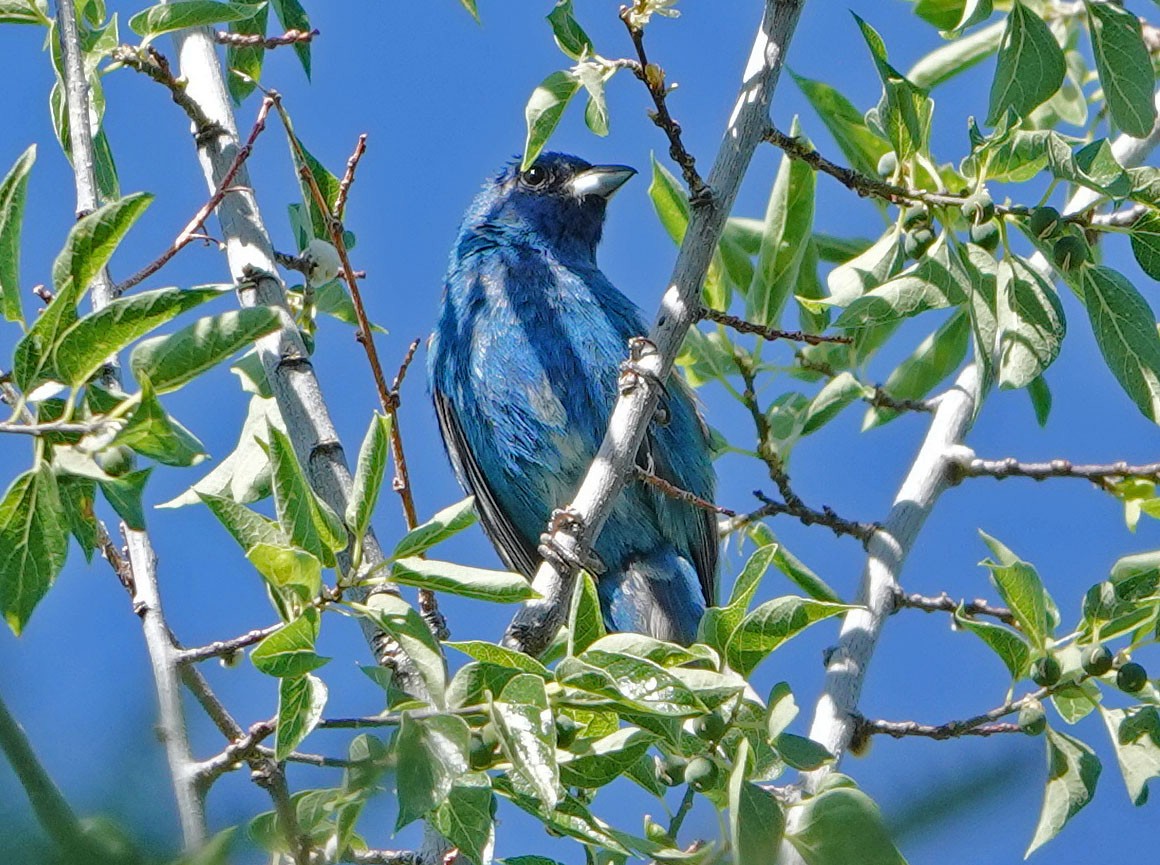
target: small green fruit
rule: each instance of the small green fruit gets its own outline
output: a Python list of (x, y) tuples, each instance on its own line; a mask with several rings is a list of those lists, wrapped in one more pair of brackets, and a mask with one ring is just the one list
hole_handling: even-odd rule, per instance
[(720, 769), (710, 758), (699, 756), (692, 759), (685, 768), (684, 779), (694, 790), (701, 792), (715, 787), (720, 775)]
[(1042, 734), (1046, 727), (1046, 716), (1041, 703), (1037, 700), (1033, 700), (1021, 707), (1018, 717), (1019, 726), (1026, 735), (1035, 736)]
[(682, 783), (687, 762), (684, 758), (676, 755), (669, 755), (656, 762), (656, 776), (658, 781), (665, 786), (674, 787)]
[(1058, 683), (1062, 672), (1060, 664), (1054, 657), (1048, 655), (1036, 659), (1031, 668), (1031, 680), (1042, 687), (1051, 687)]
[(920, 204), (916, 204), (905, 208), (902, 212), (902, 225), (905, 230), (910, 231), (923, 226), (929, 227), (930, 223), (930, 214), (925, 205)]
[(131, 471), (133, 464), (133, 453), (128, 447), (121, 445), (106, 448), (94, 454), (93, 457), (98, 466), (107, 474), (112, 477), (119, 477)]
[(972, 225), (969, 230), (969, 238), (971, 242), (990, 252), (996, 251), (1000, 238), (1000, 232), (998, 224), (993, 220), (977, 225)]
[(877, 165), (877, 173), (883, 177), (888, 177), (893, 175), (897, 169), (898, 165), (897, 155), (892, 151), (888, 151), (881, 156)]
[(556, 717), (555, 723), (557, 740), (558, 747), (565, 749), (572, 745), (577, 737), (580, 726), (574, 719), (566, 715), (560, 715)]
[(1110, 671), (1113, 665), (1113, 655), (1104, 645), (1094, 645), (1086, 648), (1083, 652), (1081, 658), (1081, 664), (1084, 672), (1091, 676), (1100, 676)]
[(990, 195), (985, 189), (981, 189), (969, 196), (959, 208), (963, 216), (971, 225), (980, 225), (993, 219), (995, 215), (995, 205)]
[(705, 742), (716, 742), (723, 736), (727, 728), (725, 720), (719, 715), (715, 713), (710, 713), (697, 718), (694, 724), (694, 734)]
[(1057, 267), (1063, 270), (1068, 271), (1075, 269), (1090, 260), (1090, 250), (1087, 244), (1081, 237), (1074, 235), (1066, 235), (1056, 240), (1052, 250), (1052, 258)]
[(1045, 206), (1034, 209), (1029, 217), (1028, 228), (1031, 234), (1036, 238), (1043, 239), (1055, 232), (1061, 223), (1061, 215), (1055, 207)]
[(1141, 690), (1148, 681), (1147, 670), (1137, 662), (1127, 662), (1117, 670), (1116, 683), (1117, 687), (1128, 693), (1135, 693)]
[(904, 235), (904, 253), (911, 259), (920, 259), (935, 241), (935, 234), (931, 228), (919, 228)]

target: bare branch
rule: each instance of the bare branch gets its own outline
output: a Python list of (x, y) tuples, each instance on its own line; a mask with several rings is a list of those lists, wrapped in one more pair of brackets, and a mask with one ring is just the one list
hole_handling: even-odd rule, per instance
[(214, 33), (214, 40), (220, 44), (238, 47), (253, 47), (260, 46), (268, 50), (287, 45), (310, 43), (316, 36), (320, 35), (319, 30), (315, 29), (308, 31), (291, 29), (278, 36), (268, 37), (261, 34), (246, 34), (218, 31)]
[(709, 308), (702, 308), (701, 317), (729, 327), (741, 333), (757, 335), (769, 341), (784, 340), (803, 342), (812, 345), (827, 343), (851, 344), (854, 338), (846, 336), (829, 336), (807, 333), (803, 331), (787, 331), (756, 324), (732, 315)]
[(912, 721), (897, 722), (859, 718), (857, 722), (858, 727), (855, 737), (863, 740), (872, 735), (886, 734), (894, 738), (921, 737), (942, 740), (967, 736), (987, 737), (992, 735), (1024, 732), (1019, 724), (1010, 722), (989, 723), (971, 727), (962, 727), (957, 721), (938, 726), (923, 724)]
[(668, 497), (684, 502), (698, 508), (734, 519), (738, 516), (735, 511), (715, 504), (704, 499), (687, 490), (682, 489), (649, 471), (639, 466), (634, 466), (634, 473), (637, 479), (658, 490)]
[(262, 640), (284, 627), (283, 622), (260, 629), (256, 629), (229, 640), (219, 641), (200, 647), (184, 649), (178, 652), (177, 662), (182, 665), (195, 663), (217, 657), (229, 658), (241, 650)]
[(135, 46), (123, 45), (114, 49), (111, 56), (114, 61), (145, 75), (166, 88), (170, 93), (172, 100), (187, 114), (194, 126), (194, 135), (199, 141), (225, 134), (223, 127), (208, 117), (197, 102), (189, 96), (183, 83), (173, 76), (167, 58), (150, 45), (140, 49)]
[(1016, 626), (1016, 620), (1010, 609), (990, 604), (981, 598), (972, 601), (956, 600), (944, 592), (935, 598), (914, 593), (908, 594), (899, 589), (895, 593), (895, 610), (906, 608), (916, 609), (928, 612), (940, 612), (955, 613), (961, 609), (968, 616), (986, 616), (995, 618), (1011, 626)]
[(1021, 462), (1013, 458), (990, 460), (974, 458), (957, 465), (956, 472), (960, 478), (977, 477), (991, 477), (1000, 480), (1011, 477), (1025, 477), (1039, 481), (1051, 478), (1080, 478), (1102, 485), (1108, 482), (1126, 478), (1136, 478), (1160, 480), (1160, 462), (1134, 465), (1123, 461), (1107, 464), (1075, 464), (1065, 459), (1056, 459), (1044, 462)]

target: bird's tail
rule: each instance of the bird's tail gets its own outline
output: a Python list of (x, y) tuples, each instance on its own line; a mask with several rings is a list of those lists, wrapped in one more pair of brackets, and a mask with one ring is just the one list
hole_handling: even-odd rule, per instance
[(657, 639), (688, 645), (694, 641), (705, 606), (698, 578), (693, 564), (670, 545), (630, 559), (622, 570), (601, 575), (598, 586), (605, 623), (609, 630), (644, 633)]

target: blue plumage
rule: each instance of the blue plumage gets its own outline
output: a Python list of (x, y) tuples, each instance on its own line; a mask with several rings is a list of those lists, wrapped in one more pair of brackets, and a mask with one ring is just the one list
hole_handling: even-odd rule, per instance
[[(538, 565), (537, 543), (553, 509), (567, 506), (600, 445), (617, 392), (617, 376), (631, 337), (648, 334), (638, 309), (607, 280), (594, 261), (609, 196), (635, 172), (620, 166), (596, 166), (564, 154), (544, 154), (524, 173), (512, 164), (485, 185), (465, 215), (451, 257), (439, 320), (429, 346), (428, 375), (443, 438), (459, 480), (476, 499), (483, 526), (508, 566), (530, 577)], [(717, 533), (713, 514), (667, 497), (637, 481), (630, 481), (593, 548), (601, 565), (598, 588), (607, 627), (685, 643), (692, 641), (705, 606), (713, 600), (717, 559)], [(686, 387), (674, 376), (667, 384), (658, 418), (652, 423), (637, 461), (678, 486), (711, 501), (715, 485), (705, 430)]]

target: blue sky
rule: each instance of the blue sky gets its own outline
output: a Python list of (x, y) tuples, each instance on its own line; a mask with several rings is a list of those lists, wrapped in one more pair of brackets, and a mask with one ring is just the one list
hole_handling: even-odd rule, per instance
[[(523, 103), (543, 76), (566, 65), (542, 19), (552, 4), (481, 0), (482, 27), (472, 22), (455, 0), (415, 3), (332, 0), (310, 4), (318, 29), (311, 84), (285, 48), (269, 56), (263, 82), (281, 91), (303, 141), (337, 172), (362, 131), (371, 135), (347, 214), (370, 313), (390, 334), (378, 337), (379, 352), (390, 370), (435, 319), (448, 250), (462, 212), (485, 177), (523, 147)], [(20, 639), (0, 631), (0, 691), (79, 813), (111, 813), (163, 848), (173, 849), (177, 825), (160, 747), (153, 733), (155, 701), (138, 620), (104, 562), (87, 568), (74, 548), (63, 574)], [(1084, 593), (1121, 555), (1160, 547), (1160, 527), (1147, 520), (1131, 535), (1115, 502), (1081, 481), (979, 480), (951, 490), (942, 498), (902, 576), (908, 591), (995, 597), (978, 562), (986, 553), (976, 529), (993, 534), (1039, 568), (1069, 622)], [(900, 837), (911, 863), (1017, 862), (1033, 833), (1045, 772), (1042, 740), (1011, 736), (962, 742), (876, 741), (867, 756), (844, 764), (894, 821), (936, 812), (956, 797), (973, 800), (931, 828)], [(994, 393), (968, 442), (983, 457), (1155, 460), (1158, 432), (1132, 405), (1103, 365), (1081, 306), (1064, 291), (1070, 330), (1060, 359), (1048, 374), (1056, 401), (1047, 429), (1037, 427), (1024, 393)], [(107, 78), (107, 126), (125, 192), (149, 189), (158, 197), (113, 262), (114, 276), (124, 276), (152, 260), (207, 197), (183, 118), (158, 87), (123, 70)], [(945, 617), (904, 612), (890, 620), (870, 673), (861, 707), (867, 716), (937, 722), (968, 716), (1003, 701), (1007, 672), (970, 634), (952, 633)], [(667, 143), (644, 115), (648, 99), (638, 82), (622, 74), (608, 88), (613, 131), (601, 140), (585, 130), (579, 111), (570, 111), (550, 146), (596, 161), (626, 163), (642, 170), (611, 205), (600, 260), (609, 276), (652, 317), (676, 253), (654, 215), (646, 193), (650, 153), (666, 160)], [(170, 623), (187, 646), (228, 637), (274, 621), (263, 589), (232, 542), (203, 508), (149, 512)], [(0, 171), (33, 141), (41, 147), (31, 183), (22, 260), (23, 285), (45, 282), (75, 209), (71, 174), (52, 136), (47, 104), (52, 78), (39, 29), (0, 27), (7, 85), (1, 94)], [(669, 104), (703, 170), (711, 164), (754, 33), (760, 3), (685, 1), (678, 21), (658, 20), (648, 33), (650, 55), (680, 86)], [(798, 448), (790, 465), (795, 488), (807, 501), (861, 521), (882, 519), (926, 428), (921, 415), (860, 435), (861, 413), (854, 408)], [(848, 9), (876, 25), (903, 70), (941, 41), (901, 0), (810, 0), (789, 55), (794, 72), (836, 85), (862, 110), (877, 102), (880, 84)], [(1077, 728), (1106, 761), (1096, 800), (1037, 858), (1064, 864), (1123, 858), (1155, 839), (1155, 810), (1130, 806), (1099, 721), (1091, 718)], [(351, 458), (377, 404), (365, 361), (348, 327), (326, 322), (314, 362)], [(426, 516), (461, 496), (443, 454), (419, 365), (404, 386), (402, 420), (420, 513)], [(165, 401), (218, 459), (231, 450), (247, 401), (223, 367)], [(335, 617), (322, 632), (332, 716), (380, 710), (382, 693), (355, 667), (370, 661), (356, 627)], [(936, 90), (934, 152), (940, 161), (959, 160), (967, 148), (965, 116), (984, 115), (993, 61)], [(758, 691), (788, 679), (804, 712), (795, 729), (804, 730), (822, 679), (821, 653), (837, 632), (833, 623), (820, 625), (773, 656), (756, 675)], [(856, 542), (779, 519), (772, 526), (790, 549), (844, 594), (854, 595), (864, 556)], [(271, 126), (248, 167), (277, 248), (293, 247), (285, 207), (297, 194), (285, 143)], [(206, 671), (243, 724), (267, 718), (276, 705), (276, 685), (245, 665)], [(816, 223), (825, 232), (872, 237), (882, 228), (875, 209), (826, 178), (819, 178)], [(576, 0), (577, 14), (605, 56), (626, 56), (632, 50), (611, 0)], [(191, 248), (146, 285), (187, 285), (228, 280), (224, 259), (211, 249)], [(443, 604), (457, 639), (497, 639), (511, 610), (451, 599)], [(241, 772), (215, 787), (209, 813), (218, 827), (268, 806)], [(570, 864), (579, 857), (509, 811), (499, 830), (500, 855), (551, 851)], [(834, 145), (786, 75), (775, 99), (774, 120), (787, 129), (794, 114), (821, 149), (838, 158)], [(721, 504), (745, 510), (762, 467), (730, 456), (718, 464)], [(760, 217), (780, 154), (760, 149), (734, 212)], [(10, 769), (0, 762), (0, 852), (30, 815)], [(711, 423), (744, 443), (751, 434), (737, 405), (712, 385), (701, 392)], [(929, 315), (905, 327), (870, 368), (878, 382), (935, 326)], [(448, 559), (496, 567), (496, 557), (477, 528), (438, 551)], [(146, 497), (153, 505), (177, 495), (205, 470), (156, 470)], [(385, 795), (363, 826), (377, 846), (406, 846), (414, 836), (385, 837), (394, 817)], [(1156, 288), (1135, 266), (1126, 243), (1114, 238), (1104, 252), (1153, 302)], [(6, 483), (31, 461), (26, 440), (0, 440), (0, 478)], [(596, 811), (612, 816), (642, 809), (640, 797), (620, 787), (600, 799)], [(388, 542), (403, 530), (397, 502), (385, 495), (375, 523)], [(204, 757), (221, 747), (217, 733), (192, 709), (195, 749)], [(313, 751), (341, 753), (341, 735), (319, 731), (306, 744)], [(713, 813), (699, 808), (689, 827), (716, 834)], [(311, 769), (291, 776), (296, 787), (329, 783)], [(761, 597), (790, 593), (793, 588), (771, 574)], [(0, 327), (0, 358), (8, 357), (18, 331)], [(252, 99), (239, 109), (239, 126), (248, 130), (258, 104)], [(726, 587), (740, 560), (733, 550), (723, 560)], [(763, 395), (769, 400), (789, 384), (777, 378)], [(137, 5), (109, 3), (126, 18)], [(767, 355), (789, 358), (789, 350), (775, 345)]]

